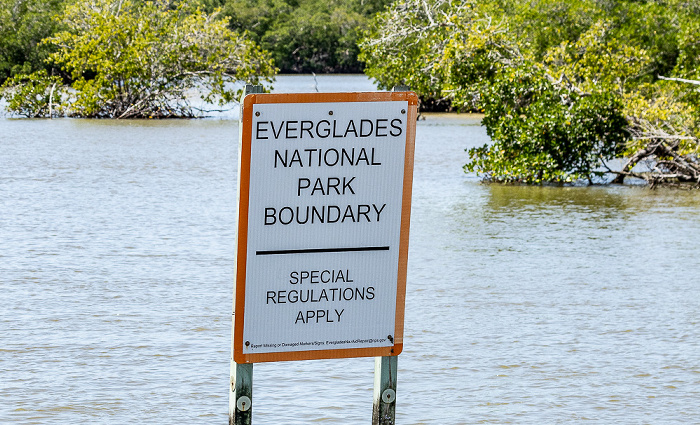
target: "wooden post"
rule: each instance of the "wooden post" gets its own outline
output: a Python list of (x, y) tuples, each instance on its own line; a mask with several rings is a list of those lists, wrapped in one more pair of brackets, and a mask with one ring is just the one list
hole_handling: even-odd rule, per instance
[[(244, 96), (248, 94), (259, 93), (264, 93), (264, 89), (262, 85), (256, 85), (246, 84), (246, 86), (243, 95)], [(242, 105), (242, 100), (241, 103)]]
[[(397, 376), (397, 364), (398, 356), (385, 356), (383, 357), (375, 357), (374, 388), (374, 397), (372, 421), (372, 425), (394, 425), (395, 421)], [(409, 86), (395, 86), (392, 91), (396, 92), (401, 91), (409, 91)]]
[(372, 425), (395, 425), (395, 419), (396, 392), (397, 382), (397, 356), (385, 356), (383, 357), (375, 357), (374, 388), (374, 399), (372, 421)]
[[(241, 364), (235, 363), (233, 356), (234, 350), (233, 350), (235, 322), (235, 290), (236, 286), (234, 281), (233, 303), (234, 309), (232, 320), (232, 338), (231, 351), (230, 374), (229, 409), (229, 425), (252, 425), (252, 401), (253, 371), (253, 363)], [(246, 85), (243, 96), (253, 93), (263, 93), (263, 86), (257, 85)], [(240, 129), (243, 123), (239, 120), (239, 148), (240, 146)], [(243, 108), (243, 102), (241, 98), (240, 107)], [(243, 115), (241, 110), (241, 121)]]
[(229, 402), (229, 425), (252, 425), (252, 394), (253, 372), (253, 364), (238, 364), (232, 361), (231, 366), (231, 376)]

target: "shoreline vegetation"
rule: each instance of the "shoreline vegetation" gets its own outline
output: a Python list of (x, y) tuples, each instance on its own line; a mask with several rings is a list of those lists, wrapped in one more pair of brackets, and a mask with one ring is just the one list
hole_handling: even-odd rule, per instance
[[(369, 35), (361, 44), (361, 59), (366, 60), (366, 73), (386, 88), (402, 82), (426, 97), (447, 102), (455, 110), (481, 110), (485, 115), (483, 122), (492, 143), (470, 150), (465, 170), (478, 173), (487, 181), (537, 184), (604, 183), (622, 183), (625, 177), (643, 178), (652, 186), (663, 183), (687, 182), (699, 186), (700, 85), (700, 4), (683, 0), (649, 0), (645, 1), (579, 0), (574, 2), (497, 0), (474, 1), (410, 0), (395, 3), (376, 17)], [(625, 157), (621, 170), (612, 170), (607, 163)]]
[[(468, 150), (464, 169), (489, 182), (562, 185), (623, 183), (627, 177), (644, 179), (652, 188), (660, 184), (700, 185), (700, 4), (685, 0), (577, 0), (565, 3), (553, 0), (351, 0), (107, 0), (0, 0), (0, 96), (12, 114), (28, 117), (68, 116), (98, 118), (191, 118), (201, 113), (185, 95), (195, 89), (212, 108), (227, 106), (241, 95), (241, 83), (271, 83), (277, 73), (365, 73), (383, 89), (405, 84), (420, 96), (422, 112), (480, 112), (491, 143)], [(616, 170), (609, 163), (621, 161)]]
[(232, 84), (243, 80), (253, 84), (271, 80), (277, 70), (268, 54), (244, 35), (230, 30), (218, 10), (211, 14), (203, 13), (197, 2), (185, 0), (174, 6), (163, 0), (150, 1), (132, 0), (79, 0), (67, 5), (57, 20), (61, 29), (39, 43), (50, 48), (46, 61), (52, 65), (51, 74), (44, 68), (29, 74), (16, 74), (5, 81), (2, 88), (10, 110), (26, 117), (65, 116), (93, 118), (192, 118), (197, 113), (186, 94), (195, 89), (201, 93), (201, 100), (213, 105), (223, 106), (240, 96), (240, 89), (232, 88)]

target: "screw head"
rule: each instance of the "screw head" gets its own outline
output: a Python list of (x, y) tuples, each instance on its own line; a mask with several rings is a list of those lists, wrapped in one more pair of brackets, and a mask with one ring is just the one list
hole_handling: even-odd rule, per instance
[(256, 114), (255, 115), (258, 117), (262, 114), (258, 111), (254, 113)]
[(236, 404), (237, 409), (244, 412), (250, 410), (252, 403), (250, 398), (246, 396), (242, 396), (237, 399)]
[(393, 403), (396, 399), (396, 394), (394, 390), (392, 389), (387, 389), (383, 391), (382, 396), (382, 401), (386, 403)]

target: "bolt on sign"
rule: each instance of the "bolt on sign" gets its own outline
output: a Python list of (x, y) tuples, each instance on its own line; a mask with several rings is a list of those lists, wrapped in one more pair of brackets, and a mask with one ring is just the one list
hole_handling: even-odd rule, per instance
[(234, 302), (234, 359), (236, 363), (398, 355), (402, 347), (417, 97), (413, 92), (356, 93), (248, 94), (243, 101), (239, 166), (239, 211)]

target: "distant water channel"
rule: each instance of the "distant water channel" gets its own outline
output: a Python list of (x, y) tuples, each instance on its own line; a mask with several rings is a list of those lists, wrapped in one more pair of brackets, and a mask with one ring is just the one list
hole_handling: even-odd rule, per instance
[[(418, 123), (404, 351), (399, 358), (397, 424), (700, 423), (700, 192), (630, 187), (583, 187), (553, 188), (485, 185), (462, 171), (466, 148), (488, 141), (478, 118), (467, 115), (429, 115)], [(0, 120), (0, 423), (27, 424), (227, 424), (229, 358), (236, 207), (237, 112), (210, 119), (184, 121)], [(259, 364), (255, 366), (254, 408), (256, 424), (369, 424), (372, 404), (373, 358), (358, 359)], [(373, 91), (373, 84), (362, 76), (282, 76), (275, 86), (278, 91)]]

